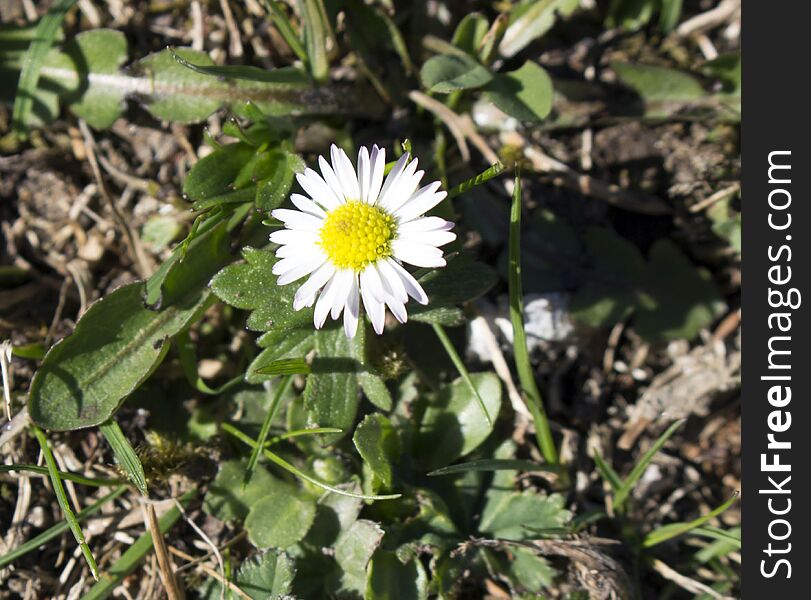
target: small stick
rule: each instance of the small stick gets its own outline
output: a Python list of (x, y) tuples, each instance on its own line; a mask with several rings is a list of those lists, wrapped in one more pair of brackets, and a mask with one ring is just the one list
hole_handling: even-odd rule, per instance
[(158, 562), (160, 577), (166, 591), (169, 600), (183, 600), (184, 596), (177, 584), (172, 568), (172, 564), (167, 552), (166, 544), (160, 529), (154, 507), (151, 503), (142, 503), (142, 509), (145, 513), (145, 520), (152, 537), (153, 545)]

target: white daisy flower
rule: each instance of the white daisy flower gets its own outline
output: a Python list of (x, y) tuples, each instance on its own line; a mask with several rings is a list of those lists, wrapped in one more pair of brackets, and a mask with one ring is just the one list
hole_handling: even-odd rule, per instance
[(335, 320), (343, 313), (344, 331), (349, 338), (355, 335), (359, 318), (361, 300), (376, 333), (382, 334), (386, 305), (401, 324), (407, 321), (406, 303), (409, 296), (421, 304), (427, 304), (428, 298), (421, 286), (401, 263), (406, 263), (419, 267), (441, 267), (447, 264), (439, 247), (454, 240), (453, 223), (435, 216), (422, 216), (446, 197), (446, 192), (439, 190), (440, 181), (417, 189), (425, 172), (417, 170), (418, 161), (405, 154), (396, 162), (384, 182), (385, 150), (375, 145), (370, 152), (365, 146), (359, 150), (357, 172), (344, 151), (333, 145), (331, 149), (331, 166), (323, 157), (319, 157), (321, 175), (309, 168), (296, 178), (307, 195), (291, 194), (291, 200), (298, 210), (276, 209), (271, 215), (285, 224), (285, 228), (270, 234), (270, 241), (280, 245), (275, 255), (280, 259), (273, 267), (279, 285), (285, 285), (310, 275), (295, 294), (293, 306), (296, 311), (315, 304), (314, 323), (316, 328), (322, 328), (328, 314)]

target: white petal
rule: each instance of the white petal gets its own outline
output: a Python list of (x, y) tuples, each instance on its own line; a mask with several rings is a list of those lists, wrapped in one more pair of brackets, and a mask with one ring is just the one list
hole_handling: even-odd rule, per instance
[(323, 219), (301, 211), (286, 209), (276, 209), (271, 212), (271, 215), (285, 224), (287, 228), (292, 229), (318, 232), (323, 225)]
[(330, 281), (335, 271), (334, 267), (328, 262), (326, 262), (309, 276), (307, 281), (297, 290), (294, 298), (293, 307), (296, 311), (303, 309), (301, 308), (312, 306), (319, 290)]
[(344, 329), (345, 333), (348, 338), (353, 338), (356, 334), (359, 318), (359, 289), (357, 276), (354, 272), (352, 275), (352, 282), (346, 302), (344, 310)]
[(379, 336), (382, 332), (384, 327), (385, 317), (385, 306), (382, 300), (376, 298), (364, 283), (364, 274), (369, 270), (368, 266), (365, 271), (361, 273), (360, 292), (363, 300), (363, 304), (366, 312), (369, 316), (374, 330)]
[(389, 192), (399, 179), (406, 167), (406, 164), (410, 157), (409, 153), (404, 153), (398, 160), (387, 175), (377, 199), (377, 204), (382, 205), (384, 199)]
[(339, 204), (343, 204), (345, 200), (341, 184), (331, 166), (323, 156), (319, 156), (318, 161), (323, 176), (327, 184), (334, 192), (339, 199)]
[[(288, 268), (277, 278), (277, 285), (285, 285), (308, 275), (325, 263), (326, 257), (322, 256), (320, 257), (316, 256), (296, 261), (296, 265), (292, 265)], [(280, 261), (277, 265), (283, 262), (297, 260), (292, 258)]]
[(399, 234), (403, 234), (416, 232), (435, 231), (449, 231), (454, 227), (454, 223), (435, 216), (428, 216), (415, 219), (403, 224), (399, 225), (397, 229)]
[(334, 275), (327, 283), (319, 296), (315, 306), (314, 315), (314, 324), (316, 329), (320, 329), (323, 325), (329, 313), (334, 301), (335, 296), (338, 290), (338, 284)]
[(317, 244), (319, 240), (318, 234), (314, 232), (304, 231), (299, 231), (287, 229), (283, 229), (272, 232), (269, 237), (269, 240), (274, 243), (282, 245), (287, 244), (308, 243)]
[(322, 218), (326, 218), (326, 214), (322, 208), (317, 205), (314, 201), (301, 194), (291, 194), (290, 198), (295, 207), (304, 212)]
[(344, 197), (349, 200), (355, 200), (359, 199), (360, 195), (356, 173), (348, 157), (344, 151), (333, 144), (331, 150), (332, 165), (336, 175), (341, 184)]
[(329, 211), (340, 204), (340, 200), (337, 194), (317, 172), (310, 168), (306, 168), (304, 172), (296, 175), (296, 179), (301, 186), (314, 201)]
[[(385, 302), (397, 320), (401, 323), (407, 322), (407, 312), (404, 304), (408, 298), (402, 281), (398, 274), (388, 267), (390, 276), (382, 277), (381, 281), (384, 288), (384, 296)], [(381, 262), (380, 265), (385, 265), (385, 262)]]
[(413, 243), (398, 239), (393, 241), (391, 245), (394, 257), (399, 260), (418, 267), (441, 267), (447, 265), (441, 250), (435, 247), (424, 244)]
[(374, 145), (371, 152), (370, 163), (371, 161), (371, 180), (370, 187), (368, 191), (368, 202), (371, 204), (376, 204), (382, 185), (385, 166), (385, 149), (381, 149), (376, 145)]
[(371, 293), (373, 297), (379, 300), (384, 300), (384, 288), (379, 274), (374, 265), (372, 264), (366, 267), (360, 274), (360, 284), (362, 289), (365, 288)]
[(318, 254), (323, 252), (319, 246), (313, 243), (303, 242), (305, 243), (296, 243), (283, 245), (278, 248), (275, 253), (276, 257), (280, 259), (294, 257), (299, 257), (307, 255)]
[(409, 199), (417, 188), (420, 180), (425, 173), (422, 171), (417, 172), (418, 158), (409, 163), (400, 175), (381, 196), (378, 203), (385, 209), (393, 213), (405, 202)]
[(380, 276), (385, 288), (391, 292), (395, 298), (397, 298), (401, 305), (408, 301), (408, 295), (402, 279), (398, 273), (389, 263), (389, 261), (385, 260), (377, 262), (375, 266)]
[(399, 235), (398, 239), (405, 242), (423, 244), (438, 247), (454, 241), (457, 237), (455, 233), (448, 231), (428, 231), (426, 232), (416, 232)]
[(371, 169), (369, 153), (368, 149), (365, 146), (360, 148), (358, 156), (357, 169), (357, 177), (359, 185), (360, 195), (360, 200), (364, 202), (368, 202), (368, 195), (371, 183)]
[(419, 303), (424, 305), (428, 303), (428, 298), (421, 286), (413, 276), (405, 270), (402, 266), (392, 259), (387, 259), (387, 263), (398, 273), (406, 289), (407, 293)]
[(350, 269), (342, 269), (337, 272), (334, 278), (336, 282), (337, 288), (330, 312), (332, 319), (337, 319), (340, 315), (347, 301), (352, 286), (352, 282), (355, 277), (355, 272)]
[(447, 192), (443, 191), (436, 191), (441, 182), (433, 182), (433, 183), (423, 187), (398, 209), (394, 211), (394, 215), (400, 223), (404, 223), (422, 215), (426, 212), (434, 207), (447, 196)]

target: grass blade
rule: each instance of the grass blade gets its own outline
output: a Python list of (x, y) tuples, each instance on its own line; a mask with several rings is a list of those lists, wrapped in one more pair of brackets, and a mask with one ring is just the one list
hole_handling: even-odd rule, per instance
[(521, 210), (521, 188), (520, 177), (516, 174), (511, 210), (509, 244), (509, 273), (508, 277), (510, 308), (509, 312), (514, 334), (513, 341), (516, 368), (521, 386), (529, 399), (528, 406), (535, 422), (536, 435), (540, 449), (546, 461), (553, 465), (558, 465), (558, 455), (540, 392), (537, 386), (528, 351), (523, 319), (523, 300), (520, 246)]
[(43, 453), (53, 488), (70, 530), (79, 546), (95, 580), (98, 580), (98, 569), (94, 558), (87, 544), (76, 516), (71, 508), (61, 480), (57, 466), (48, 441), (43, 431), (35, 425), (31, 425), (32, 429)]
[(682, 419), (674, 423), (662, 434), (645, 454), (641, 458), (635, 466), (627, 478), (623, 481), (614, 498), (614, 506), (616, 510), (620, 510), (624, 508), (625, 503), (634, 487), (655, 455), (663, 446), (666, 442), (686, 420)]
[(475, 187), (483, 184), (504, 172), (505, 167), (500, 161), (477, 175), (455, 186), (448, 191), (447, 200), (455, 197)]
[(427, 476), (441, 476), (469, 472), (493, 471), (502, 470), (537, 471), (557, 471), (557, 469), (548, 465), (541, 464), (530, 461), (511, 459), (482, 459), (448, 466), (429, 472)]
[(622, 481), (620, 477), (612, 467), (606, 462), (598, 451), (595, 451), (593, 458), (596, 466), (603, 479), (608, 482), (614, 492), (616, 492), (622, 485)]
[(332, 31), (326, 16), (326, 11), (322, 0), (299, 0), (298, 5), (301, 16), (310, 71), (316, 81), (323, 82), (327, 80), (329, 73), (329, 64), (327, 52), (327, 40), (333, 37)]
[(292, 382), (292, 376), (287, 375), (282, 381), (272, 399), (259, 433), (256, 443), (253, 447), (248, 463), (243, 480), (243, 486), (249, 482), (255, 470), (261, 451), (265, 446), (272, 422), (281, 404), (281, 400), (289, 389)]
[(466, 367), (461, 359), (444, 329), (441, 325), (434, 323), (432, 326), (443, 347), (459, 373), (463, 380), (474, 396), (483, 412), (489, 426), (493, 427), (493, 421), (481, 396), (472, 381)]
[[(67, 521), (61, 521), (43, 532), (0, 557), (0, 568), (2, 568), (24, 555), (40, 547), (64, 533), (69, 527)], [(91, 505), (76, 514), (76, 518), (80, 523), (100, 510), (102, 506), (122, 495), (129, 487), (122, 485), (106, 495)]]
[[(682, 535), (700, 527), (709, 521), (722, 513), (732, 506), (738, 498), (737, 493), (725, 502), (707, 514), (692, 521), (669, 524), (658, 528), (649, 533), (643, 540), (642, 547), (649, 548), (678, 536)], [(736, 541), (740, 546), (740, 539), (736, 540), (733, 536), (729, 536), (726, 540)]]
[(310, 435), (321, 434), (343, 433), (343, 430), (339, 428), (329, 427), (320, 427), (317, 428), (293, 430), (272, 438), (264, 443), (265, 447), (269, 447), (278, 443), (281, 441), (293, 438)]
[(106, 422), (99, 426), (99, 428), (113, 451), (116, 460), (124, 470), (128, 478), (136, 487), (142, 495), (147, 496), (148, 492), (145, 474), (140, 460), (115, 419), (111, 418)]
[[(97, 487), (121, 485), (126, 482), (117, 479), (97, 478), (89, 478), (76, 473), (62, 471), (58, 471), (58, 474), (61, 479), (84, 485)], [(12, 464), (8, 465), (0, 465), (0, 473), (5, 472), (28, 472), (43, 475), (49, 475), (50, 473), (46, 467), (30, 464)]]
[(254, 373), (265, 375), (281, 375), (306, 374), (310, 372), (310, 367), (304, 358), (297, 358), (295, 359), (283, 359), (277, 360), (255, 370)]
[[(115, 588), (120, 584), (122, 580), (134, 571), (153, 546), (152, 534), (148, 531), (137, 539), (110, 569), (103, 573), (98, 582), (83, 596), (81, 600), (102, 600), (110, 596)], [(177, 506), (173, 506), (158, 519), (158, 526), (161, 534), (165, 534), (181, 517), (181, 513)], [(179, 499), (179, 503), (185, 508), (195, 495), (196, 489), (187, 493)]]
[(281, 3), (276, 0), (265, 0), (264, 4), (274, 25), (290, 48), (302, 62), (305, 66), (308, 66), (308, 56), (289, 20), (280, 7)]
[[(342, 495), (367, 500), (381, 500), (396, 499), (402, 496), (400, 494), (382, 495), (372, 495), (358, 494), (351, 492), (332, 486), (313, 477), (301, 471), (271, 451), (264, 449), (263, 454), (267, 459), (296, 476), (325, 490)], [(227, 423), (223, 423), (221, 427), (226, 432), (251, 447), (255, 446), (256, 442), (241, 431)]]
[(27, 130), (27, 123), (34, 103), (42, 65), (54, 41), (59, 34), (61, 24), (68, 10), (75, 4), (76, 0), (61, 0), (54, 5), (48, 13), (38, 23), (34, 37), (23, 59), (12, 115), (13, 128), (19, 137), (24, 137)]

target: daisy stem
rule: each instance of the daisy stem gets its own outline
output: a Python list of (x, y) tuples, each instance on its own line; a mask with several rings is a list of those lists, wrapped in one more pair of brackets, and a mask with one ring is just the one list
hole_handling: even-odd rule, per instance
[(516, 368), (521, 386), (529, 400), (528, 407), (533, 416), (538, 444), (546, 461), (553, 465), (557, 465), (559, 460), (557, 451), (543, 403), (542, 397), (536, 382), (529, 356), (523, 318), (523, 296), (521, 275), (520, 237), (521, 215), (521, 191), (520, 176), (516, 174), (511, 210), (509, 244), (509, 282), (510, 318), (513, 328), (513, 343)]
[(483, 412), (489, 426), (492, 427), (493, 422), (485, 404), (477, 389), (473, 383), (467, 370), (461, 358), (456, 351), (450, 339), (442, 326), (435, 323), (431, 325), (449, 357), (458, 371), (463, 380), (477, 400)]

